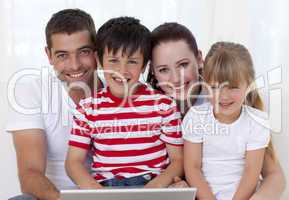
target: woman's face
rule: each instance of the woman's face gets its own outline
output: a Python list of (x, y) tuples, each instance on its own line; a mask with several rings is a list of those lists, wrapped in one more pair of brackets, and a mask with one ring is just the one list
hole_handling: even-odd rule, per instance
[(199, 74), (198, 69), (201, 63), (201, 58), (198, 62), (194, 54), (189, 47), (187, 43), (183, 39), (178, 41), (170, 41), (161, 43), (153, 48), (152, 55), (152, 70), (158, 82), (158, 86), (168, 95), (178, 100), (184, 100), (195, 94), (199, 87), (197, 84), (199, 79)]

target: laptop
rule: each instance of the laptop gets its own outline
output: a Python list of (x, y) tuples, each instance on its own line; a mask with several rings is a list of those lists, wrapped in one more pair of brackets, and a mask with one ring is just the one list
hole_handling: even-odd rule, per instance
[(110, 189), (88, 190), (61, 190), (61, 200), (195, 200), (196, 194), (196, 188), (167, 188), (153, 189), (136, 188), (132, 189)]

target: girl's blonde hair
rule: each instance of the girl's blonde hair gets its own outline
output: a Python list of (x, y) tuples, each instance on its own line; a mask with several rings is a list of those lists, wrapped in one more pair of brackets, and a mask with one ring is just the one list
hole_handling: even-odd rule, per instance
[[(253, 66), (253, 62), (250, 54), (246, 47), (240, 44), (229, 42), (218, 42), (213, 44), (207, 55), (205, 59), (203, 73), (203, 77), (206, 83), (212, 83), (214, 82), (219, 83), (223, 83), (228, 82), (231, 87), (238, 86), (241, 81), (246, 81), (247, 85), (250, 86), (254, 83), (255, 77), (255, 71)], [(264, 110), (264, 105), (260, 95), (256, 89), (250, 91), (247, 95), (245, 100), (245, 104), (260, 110)], [(267, 151), (271, 157), (275, 160), (275, 155), (272, 142), (271, 140), (267, 148)]]

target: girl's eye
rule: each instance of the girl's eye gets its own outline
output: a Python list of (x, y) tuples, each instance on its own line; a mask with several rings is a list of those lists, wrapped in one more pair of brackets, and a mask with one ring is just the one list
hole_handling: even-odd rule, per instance
[(189, 63), (188, 62), (184, 62), (179, 65), (179, 66), (183, 68), (186, 68), (187, 67)]
[(214, 90), (218, 89), (218, 86), (210, 86), (212, 90)]
[(237, 86), (229, 86), (229, 89), (234, 89), (235, 90), (240, 88)]

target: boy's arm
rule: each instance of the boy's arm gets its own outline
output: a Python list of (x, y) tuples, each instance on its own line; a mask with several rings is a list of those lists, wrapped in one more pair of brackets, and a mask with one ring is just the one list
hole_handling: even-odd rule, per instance
[(12, 131), (14, 145), (16, 153), (18, 170), (18, 174), (20, 182), (21, 187), (21, 191), (26, 194), (30, 194), (38, 199), (49, 200), (54, 200), (59, 199), (59, 192), (50, 180), (45, 176), (46, 164), (47, 144), (44, 132), (40, 129), (25, 129), (27, 130)]
[(173, 184), (174, 177), (178, 176), (179, 177), (183, 176), (183, 148), (182, 146), (178, 146), (167, 144), (166, 143), (166, 147), (170, 161), (170, 163), (167, 168), (163, 172), (148, 183), (145, 186), (145, 188), (163, 188), (168, 187), (172, 182)]
[(274, 161), (270, 154), (266, 151), (265, 153), (265, 157), (263, 165), (262, 172), (261, 172), (264, 179), (262, 181), (260, 187), (257, 191), (250, 199), (251, 200), (276, 200), (280, 199), (281, 195), (285, 188), (286, 182), (285, 177), (279, 162), (278, 161)]
[(202, 163), (202, 143), (192, 143), (188, 141), (184, 140), (184, 164), (186, 179), (189, 185), (189, 186), (198, 188), (197, 189), (197, 198), (200, 200), (215, 200), (215, 198), (210, 188), (201, 171)]
[(233, 200), (245, 200), (250, 199), (250, 198), (255, 191), (258, 183), (263, 163), (265, 150), (264, 148), (262, 149), (247, 151), (246, 153), (245, 164), (245, 168), (240, 182), (236, 192), (233, 198)]
[(99, 189), (103, 187), (89, 174), (89, 173), (87, 169), (84, 164), (86, 159), (86, 157), (88, 150), (76, 147), (70, 146), (69, 147), (65, 164), (66, 171), (68, 175), (73, 181), (80, 189)]

